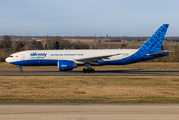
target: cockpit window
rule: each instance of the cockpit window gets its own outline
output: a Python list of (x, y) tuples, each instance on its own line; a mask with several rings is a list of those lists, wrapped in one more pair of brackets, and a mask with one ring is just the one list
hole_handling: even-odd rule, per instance
[(14, 57), (12, 56), (8, 56), (12, 58)]

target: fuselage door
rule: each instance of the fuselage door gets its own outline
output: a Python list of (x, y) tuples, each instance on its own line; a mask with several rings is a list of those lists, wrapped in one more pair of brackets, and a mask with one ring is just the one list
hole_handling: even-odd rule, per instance
[(25, 60), (25, 55), (23, 54), (21, 54), (21, 60)]

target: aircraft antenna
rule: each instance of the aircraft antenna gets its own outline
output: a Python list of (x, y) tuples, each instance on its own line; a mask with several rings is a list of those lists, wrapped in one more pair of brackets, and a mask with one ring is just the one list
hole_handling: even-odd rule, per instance
[(110, 49), (110, 39), (111, 37), (109, 35), (108, 42), (108, 49)]
[(94, 38), (95, 40), (95, 44), (94, 48), (96, 49), (96, 32), (94, 30), (94, 36), (95, 34)]
[(28, 30), (27, 32), (27, 41), (28, 39)]

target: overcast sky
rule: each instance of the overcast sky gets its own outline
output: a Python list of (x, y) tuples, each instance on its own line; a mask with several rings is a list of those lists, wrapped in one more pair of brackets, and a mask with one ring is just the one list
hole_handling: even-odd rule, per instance
[(165, 23), (170, 24), (167, 34), (167, 36), (179, 36), (179, 0), (0, 0), (0, 35), (26, 35), (28, 30), (29, 35), (33, 35), (72, 36), (93, 36), (95, 31), (98, 36), (104, 36), (107, 34), (113, 36), (151, 36), (161, 25)]

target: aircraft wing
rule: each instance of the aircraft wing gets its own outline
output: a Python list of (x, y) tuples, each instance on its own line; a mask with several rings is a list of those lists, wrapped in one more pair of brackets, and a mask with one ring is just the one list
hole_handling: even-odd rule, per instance
[(75, 59), (75, 61), (84, 62), (97, 62), (103, 59), (110, 59), (108, 58), (114, 56), (118, 55), (122, 55), (120, 54), (113, 54), (111, 55), (97, 56), (85, 58), (77, 59)]

